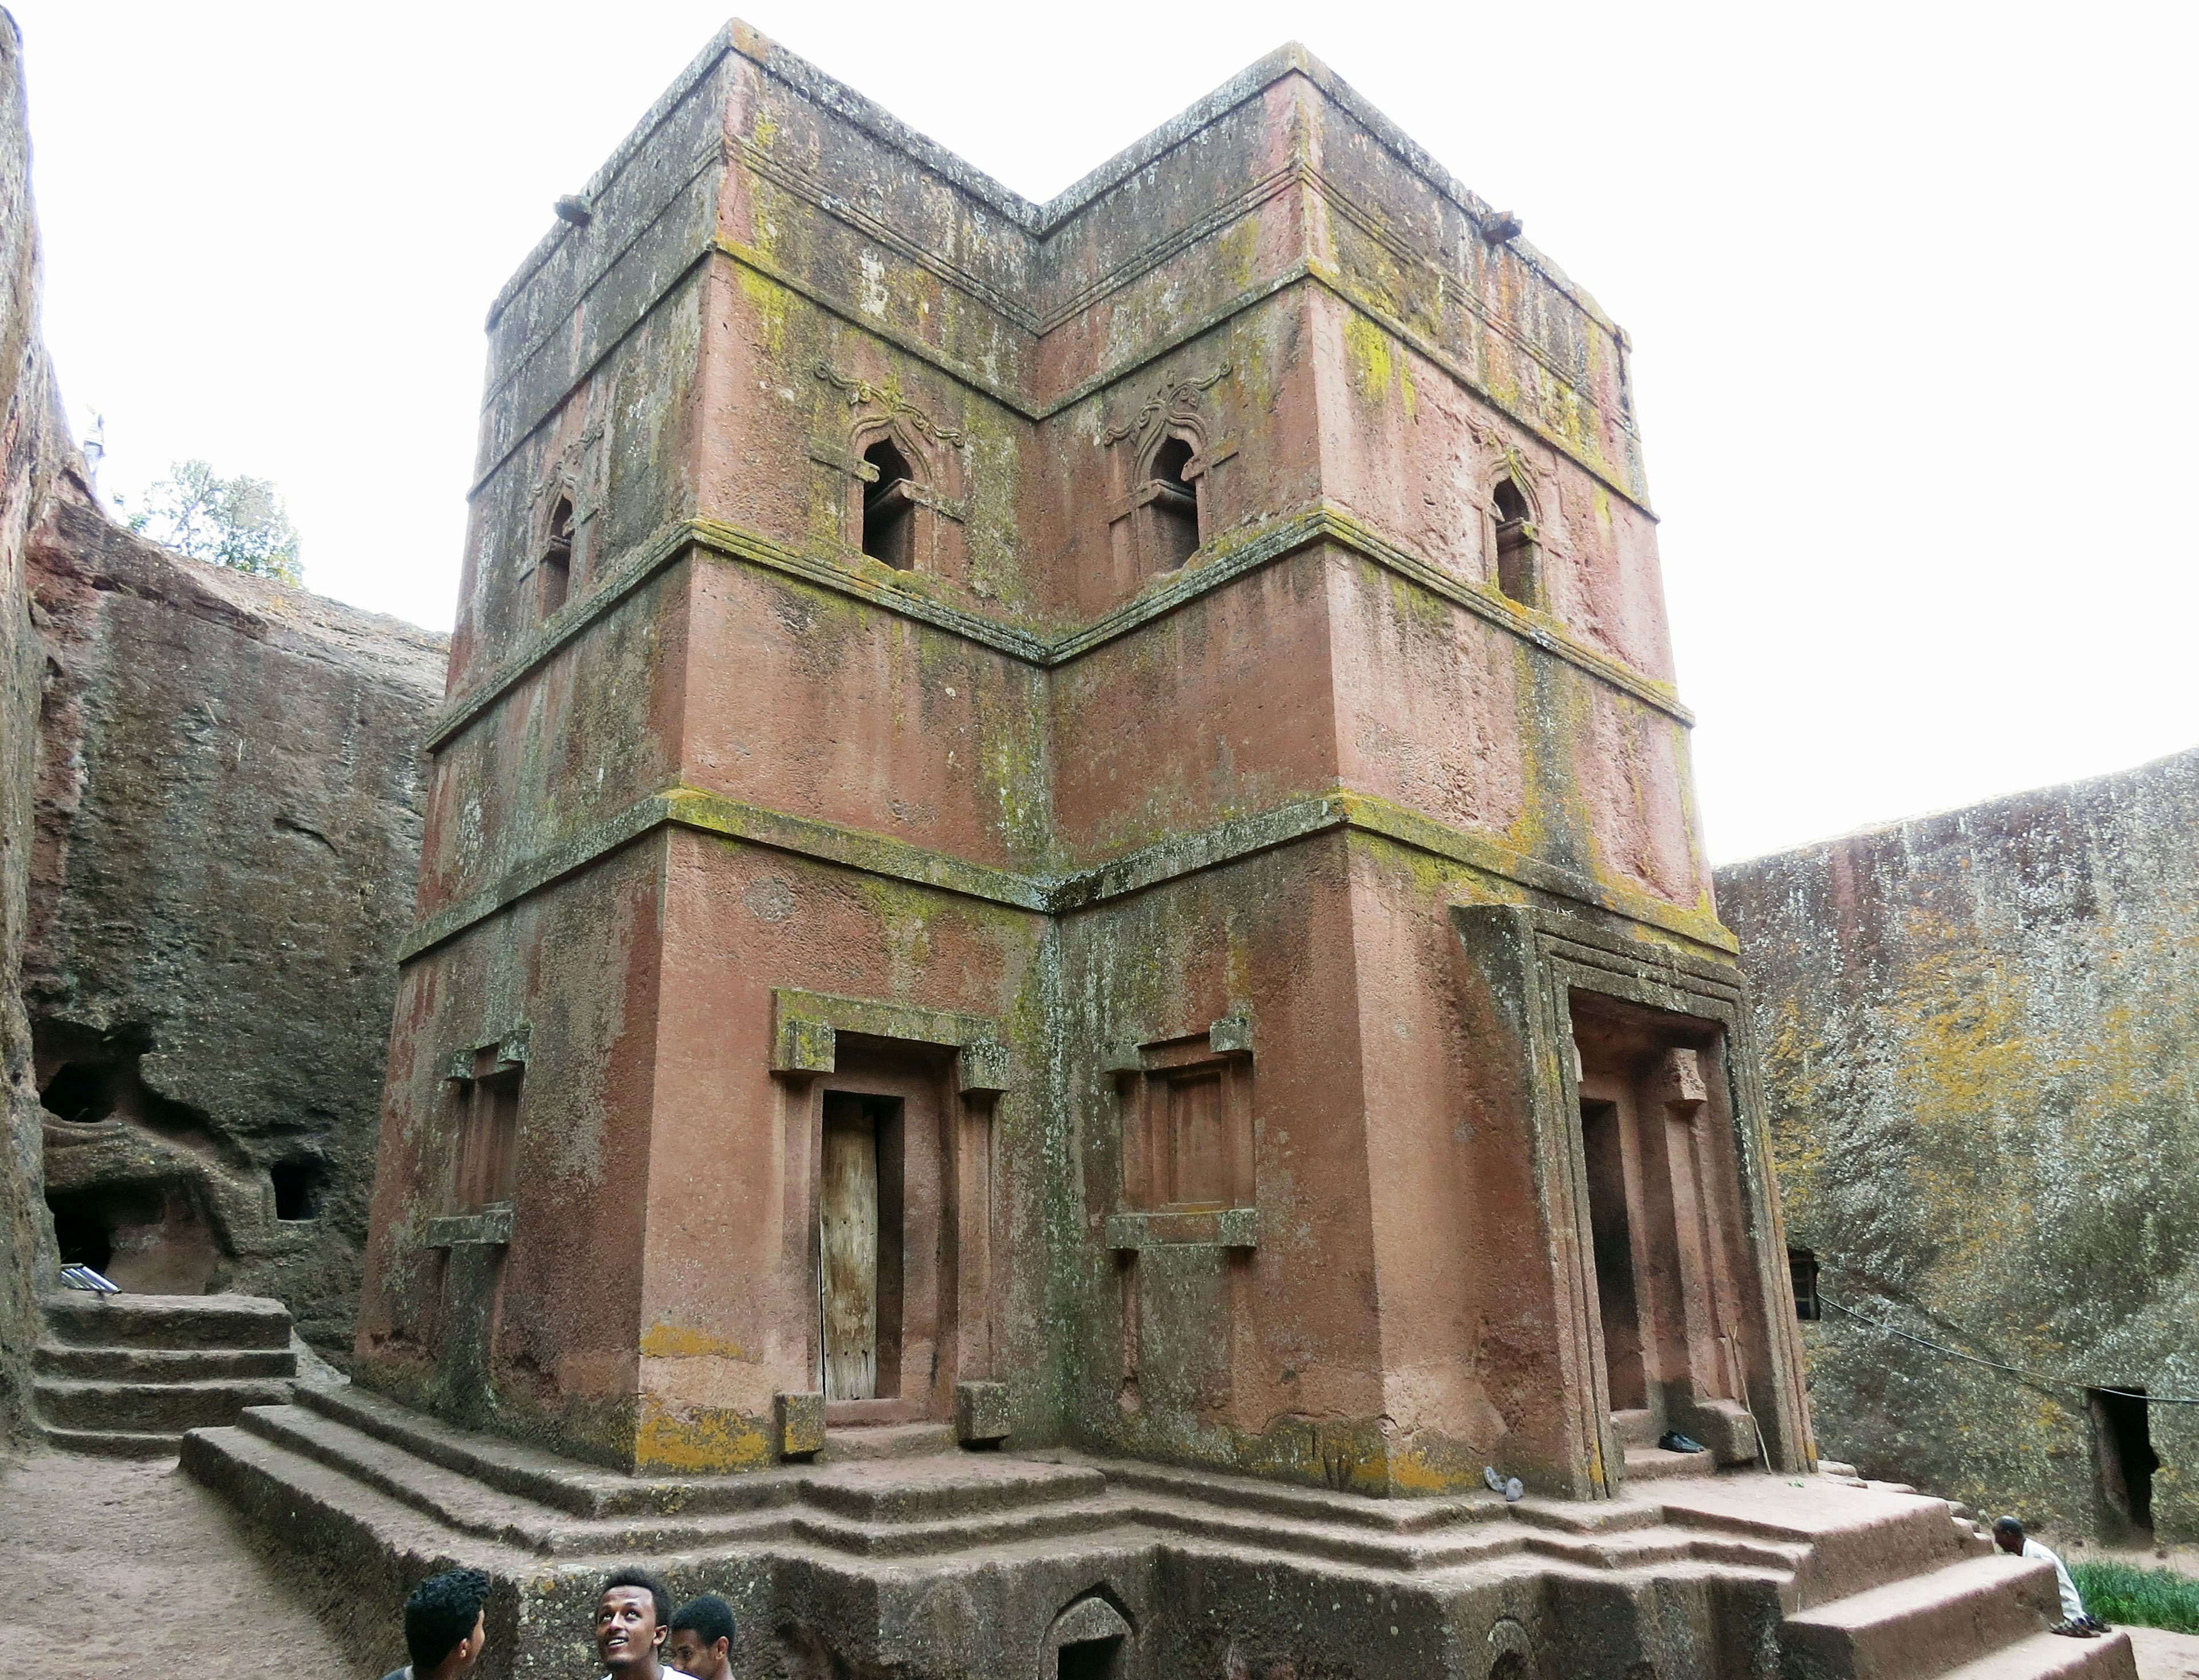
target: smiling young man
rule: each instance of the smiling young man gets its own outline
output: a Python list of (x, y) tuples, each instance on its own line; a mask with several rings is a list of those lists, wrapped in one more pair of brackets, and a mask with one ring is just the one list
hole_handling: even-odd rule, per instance
[(658, 1578), (641, 1569), (625, 1569), (613, 1574), (606, 1581), (600, 1594), (593, 1627), (597, 1649), (606, 1671), (603, 1680), (693, 1680), (691, 1677), (661, 1662), (662, 1648), (668, 1636), (671, 1607), (668, 1592)]

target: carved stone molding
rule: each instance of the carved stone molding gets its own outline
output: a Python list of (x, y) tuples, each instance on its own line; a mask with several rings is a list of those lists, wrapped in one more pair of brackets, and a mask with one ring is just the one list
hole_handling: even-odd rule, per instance
[(814, 376), (843, 393), (850, 411), (870, 405), (904, 422), (930, 439), (957, 448), (967, 447), (967, 435), (964, 429), (942, 425), (925, 411), (894, 393), (876, 386), (867, 381), (843, 375), (821, 360), (814, 366)]
[(1102, 435), (1102, 444), (1110, 446), (1134, 435), (1139, 443), (1140, 454), (1155, 433), (1172, 423), (1181, 424), (1199, 418), (1204, 393), (1234, 371), (1233, 363), (1225, 359), (1205, 376), (1177, 381), (1154, 391), (1129, 421), (1108, 429)]

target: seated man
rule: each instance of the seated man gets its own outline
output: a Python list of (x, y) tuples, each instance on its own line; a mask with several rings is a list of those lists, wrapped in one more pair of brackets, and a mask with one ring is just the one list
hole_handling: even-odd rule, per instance
[(485, 1645), (485, 1603), (491, 1588), (487, 1576), (475, 1570), (457, 1569), (430, 1576), (414, 1589), (404, 1605), (404, 1629), (410, 1664), (384, 1677), (384, 1680), (458, 1680), (475, 1668)]
[(598, 1654), (607, 1671), (603, 1680), (694, 1680), (692, 1677), (663, 1665), (659, 1658), (668, 1633), (670, 1603), (668, 1590), (654, 1575), (639, 1569), (625, 1569), (610, 1575), (602, 1589), (594, 1622), (594, 1636)]
[(2012, 1515), (2004, 1515), (1994, 1521), (1993, 1532), (1996, 1543), (2004, 1553), (2051, 1562), (2056, 1574), (2063, 1619), (2050, 1630), (2070, 1636), (2091, 1637), (2107, 1630), (2104, 1624), (2088, 1614), (2072, 1578), (2059, 1555), (2027, 1537), (2021, 1523)]
[(729, 1603), (715, 1594), (703, 1594), (685, 1603), (672, 1617), (667, 1653), (680, 1670), (700, 1680), (734, 1680), (730, 1647), (736, 1634), (736, 1623)]

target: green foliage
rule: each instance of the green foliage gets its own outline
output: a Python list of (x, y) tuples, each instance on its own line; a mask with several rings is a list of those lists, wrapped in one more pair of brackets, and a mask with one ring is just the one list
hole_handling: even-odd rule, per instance
[(194, 459), (172, 464), (170, 477), (151, 485), (137, 510), (125, 510), (127, 528), (184, 554), (251, 575), (296, 586), (302, 579), (299, 536), (271, 481), (240, 475), (225, 479), (216, 476), (207, 462)]
[(2185, 1633), (2199, 1633), (2199, 1581), (2167, 1569), (2144, 1570), (2115, 1561), (2085, 1561), (2070, 1565), (2071, 1574), (2089, 1613), (2111, 1625), (2138, 1625)]

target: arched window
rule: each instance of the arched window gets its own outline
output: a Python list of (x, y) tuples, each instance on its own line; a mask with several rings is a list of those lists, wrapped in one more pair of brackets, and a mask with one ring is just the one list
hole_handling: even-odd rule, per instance
[(569, 594), (573, 541), (573, 510), (569, 498), (560, 497), (551, 512), (545, 549), (537, 568), (538, 617), (545, 620), (562, 609)]
[(1199, 524), (1197, 486), (1184, 475), (1194, 455), (1193, 443), (1181, 436), (1171, 436), (1164, 442), (1154, 458), (1149, 485), (1152, 513), (1154, 570), (1171, 570), (1183, 566), (1199, 545)]
[(1496, 585), (1502, 593), (1523, 605), (1542, 605), (1538, 538), (1529, 504), (1517, 485), (1508, 477), (1497, 481), (1491, 496), (1496, 546)]
[(876, 470), (876, 479), (865, 486), (860, 538), (861, 552), (898, 569), (910, 569), (914, 563), (914, 474), (907, 458), (890, 438), (881, 437), (865, 452), (863, 461)]

